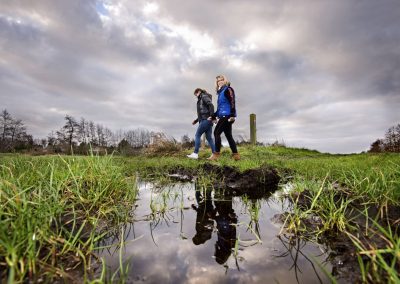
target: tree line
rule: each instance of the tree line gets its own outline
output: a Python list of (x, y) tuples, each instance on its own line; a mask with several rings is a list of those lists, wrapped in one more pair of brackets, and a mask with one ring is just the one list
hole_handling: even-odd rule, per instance
[(27, 134), (25, 125), (22, 120), (13, 118), (7, 110), (3, 110), (0, 114), (0, 152), (9, 152), (32, 148), (34, 144), (32, 135)]
[(0, 152), (39, 151), (45, 153), (67, 153), (86, 154), (91, 151), (100, 152), (111, 152), (115, 150), (128, 154), (137, 149), (143, 148), (160, 141), (165, 141), (169, 139), (164, 133), (151, 131), (141, 128), (125, 131), (120, 130), (113, 131), (103, 125), (84, 118), (77, 119), (67, 114), (64, 118), (64, 125), (58, 130), (50, 132), (46, 138), (38, 139), (34, 139), (32, 135), (27, 134), (26, 127), (22, 120), (13, 118), (7, 110), (2, 110), (0, 117)]
[(400, 153), (400, 124), (395, 125), (397, 126), (393, 126), (388, 129), (385, 134), (384, 138), (380, 139), (378, 139), (372, 143), (370, 147), (369, 152), (377, 153), (384, 152), (393, 152)]
[[(14, 118), (5, 108), (0, 114), (0, 152), (19, 152), (24, 151), (29, 152), (33, 151), (43, 153), (66, 153), (87, 154), (92, 151), (101, 153), (117, 151), (122, 154), (131, 154), (143, 148), (162, 143), (170, 143), (170, 147), (174, 148), (179, 143), (173, 138), (169, 138), (164, 133), (151, 131), (141, 128), (125, 131), (120, 130), (113, 131), (103, 125), (84, 118), (77, 119), (69, 115), (64, 116), (64, 125), (58, 130), (50, 132), (46, 138), (36, 139), (28, 133), (24, 122), (20, 119)], [(384, 138), (378, 139), (371, 144), (369, 151), (374, 153), (387, 152), (400, 152), (400, 124), (389, 128), (386, 132)], [(186, 134), (181, 139), (180, 147), (184, 148), (191, 148), (195, 145), (193, 139)], [(243, 136), (236, 142), (241, 145), (249, 143)]]

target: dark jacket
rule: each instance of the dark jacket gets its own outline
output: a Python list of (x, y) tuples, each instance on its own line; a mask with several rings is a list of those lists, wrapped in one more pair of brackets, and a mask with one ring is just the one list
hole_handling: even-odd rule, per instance
[(215, 116), (220, 117), (236, 117), (235, 95), (234, 89), (229, 86), (224, 86), (217, 92), (218, 96), (217, 105), (217, 110), (215, 114)]
[(197, 106), (197, 117), (196, 122), (207, 119), (209, 117), (213, 117), (214, 113), (214, 107), (212, 103), (212, 96), (206, 92), (202, 92), (198, 97)]

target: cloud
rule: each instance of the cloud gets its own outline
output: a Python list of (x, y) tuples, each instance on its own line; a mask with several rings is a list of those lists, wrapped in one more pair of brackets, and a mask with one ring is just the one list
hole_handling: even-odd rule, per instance
[(61, 127), (65, 113), (102, 123), (115, 130), (140, 127), (162, 131), (179, 139), (184, 134), (195, 134), (190, 122), (195, 115), (195, 101), (191, 93), (198, 86), (213, 92), (215, 74), (227, 74), (237, 94), (238, 119), (233, 130), (235, 136), (248, 136), (248, 114), (257, 113), (258, 137), (260, 141), (286, 140), (288, 145), (310, 147), (323, 151), (338, 152), (351, 152), (364, 150), (389, 127), (400, 121), (396, 109), (400, 103), (400, 52), (398, 48), (400, 37), (400, 12), (395, 1), (344, 1), (311, 3), (304, 1), (290, 1), (278, 4), (271, 1), (223, 1), (218, 3), (208, 0), (199, 2), (187, 1), (83, 1), (42, 1), (38, 2), (6, 1), (0, 4), (0, 107), (23, 119), (33, 135), (42, 137), (51, 131)]

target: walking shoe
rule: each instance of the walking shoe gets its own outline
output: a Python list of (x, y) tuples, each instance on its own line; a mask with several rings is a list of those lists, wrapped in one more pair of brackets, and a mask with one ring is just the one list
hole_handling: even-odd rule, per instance
[(198, 159), (198, 154), (197, 153), (193, 153), (189, 155), (186, 156), (189, 158), (194, 159)]
[(240, 156), (239, 153), (233, 153), (232, 156), (232, 158), (236, 161), (240, 160)]
[(215, 152), (208, 158), (206, 159), (209, 160), (217, 160), (219, 158), (220, 154), (219, 152)]

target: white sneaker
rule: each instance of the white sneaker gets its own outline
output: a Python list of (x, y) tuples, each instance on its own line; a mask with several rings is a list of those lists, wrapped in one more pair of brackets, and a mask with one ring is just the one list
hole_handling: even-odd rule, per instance
[(197, 159), (198, 159), (198, 154), (197, 153), (193, 153), (189, 155), (187, 155), (188, 158)]

